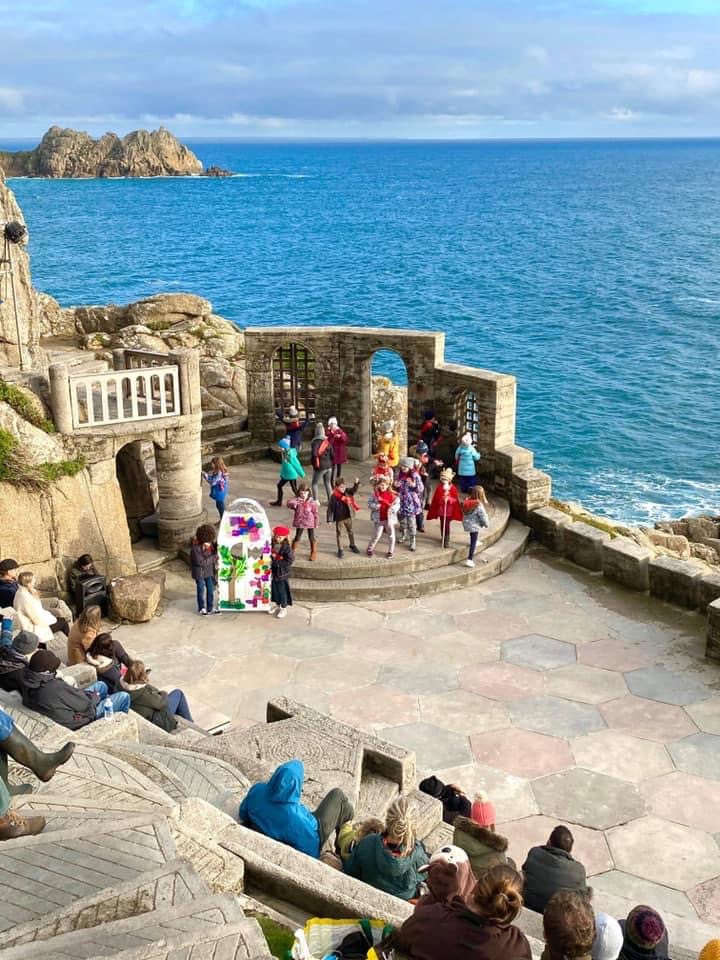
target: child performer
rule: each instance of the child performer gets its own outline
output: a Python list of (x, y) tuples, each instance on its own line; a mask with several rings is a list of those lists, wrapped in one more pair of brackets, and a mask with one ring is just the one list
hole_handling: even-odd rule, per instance
[(287, 506), (294, 511), (293, 524), (295, 535), (291, 545), (294, 552), (302, 536), (303, 531), (307, 530), (310, 547), (309, 559), (313, 561), (317, 559), (317, 549), (316, 530), (319, 524), (319, 502), (312, 499), (308, 484), (303, 483), (298, 486), (297, 495), (288, 501)]
[(441, 540), (442, 548), (450, 547), (450, 525), (453, 520), (461, 521), (463, 517), (459, 502), (458, 493), (452, 482), (455, 473), (450, 469), (444, 469), (440, 474), (440, 483), (433, 496), (429, 510), (427, 520), (440, 519)]
[(290, 530), (284, 526), (277, 526), (272, 530), (271, 553), (271, 573), (272, 577), (270, 614), (275, 613), (278, 618), (283, 618), (287, 616), (287, 607), (292, 605), (292, 597), (289, 583), (290, 569), (294, 560), (294, 556), (289, 540)]
[(300, 419), (298, 411), (296, 407), (292, 405), (288, 408), (287, 415), (284, 415), (282, 410), (276, 411), (276, 419), (280, 421), (284, 424), (286, 431), (286, 436), (289, 441), (292, 448), (300, 452), (302, 441), (302, 433), (305, 426), (310, 418)]
[(379, 453), (375, 455), (377, 462), (372, 471), (370, 479), (371, 483), (375, 483), (379, 477), (384, 477), (390, 486), (394, 481), (394, 473), (392, 468), (389, 464), (387, 455), (383, 453)]
[(340, 560), (344, 555), (341, 539), (341, 533), (344, 528), (348, 537), (350, 550), (354, 553), (360, 552), (355, 542), (353, 527), (353, 514), (360, 509), (354, 498), (361, 482), (357, 476), (353, 485), (346, 489), (346, 482), (342, 477), (338, 477), (329, 501), (327, 511), (327, 522), (334, 522), (336, 529), (337, 555)]
[(297, 480), (305, 475), (304, 469), (299, 461), (297, 449), (292, 447), (287, 436), (278, 440), (278, 445), (281, 451), (280, 477), (277, 486), (277, 495), (275, 501), (270, 501), (271, 506), (282, 506), (283, 496), (283, 489), (286, 483), (289, 483), (294, 494), (298, 493)]
[(409, 541), (409, 551), (416, 551), (416, 518), (419, 513), (422, 517), (423, 497), (424, 488), (419, 474), (415, 469), (415, 460), (411, 457), (402, 457), (399, 464), (400, 470), (396, 481), (393, 486), (399, 497), (399, 509), (400, 533), (399, 542)]
[(468, 558), (463, 562), (466, 567), (475, 567), (474, 556), (480, 530), (489, 526), (487, 508), (489, 504), (483, 486), (476, 485), (462, 504), (463, 520), (462, 518), (463, 529), (468, 533), (470, 538)]
[(471, 434), (466, 432), (462, 437), (455, 453), (455, 459), (461, 491), (466, 494), (477, 485), (477, 473), (476, 464), (482, 457), (473, 444)]
[(373, 556), (375, 547), (384, 533), (388, 535), (389, 547), (386, 559), (392, 559), (395, 545), (395, 527), (399, 502), (397, 497), (391, 489), (386, 477), (378, 477), (368, 503), (371, 513), (371, 518), (375, 525), (375, 534), (368, 546), (366, 552), (368, 556)]
[(389, 466), (394, 469), (398, 465), (399, 459), (399, 443), (394, 431), (395, 423), (392, 419), (382, 423), (376, 447), (378, 454), (386, 454)]
[(341, 466), (347, 462), (347, 451), (348, 437), (345, 431), (340, 428), (336, 417), (329, 417), (327, 423), (326, 435), (330, 442), (333, 448), (333, 465), (331, 475), (331, 481), (333, 484), (337, 483), (337, 479), (341, 474)]
[(202, 478), (209, 483), (210, 488), (209, 495), (215, 502), (218, 513), (221, 520), (223, 516), (225, 507), (225, 500), (228, 488), (229, 472), (222, 457), (214, 457), (211, 461), (211, 473), (202, 472)]

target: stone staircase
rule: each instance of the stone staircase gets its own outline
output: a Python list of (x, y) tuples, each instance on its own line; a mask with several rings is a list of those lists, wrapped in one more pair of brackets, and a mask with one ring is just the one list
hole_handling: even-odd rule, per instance
[(202, 414), (202, 427), (201, 438), (203, 463), (204, 469), (209, 469), (212, 457), (220, 455), (229, 466), (247, 463), (267, 456), (267, 444), (254, 442), (250, 432), (246, 429), (247, 417), (224, 416), (221, 410), (204, 410)]

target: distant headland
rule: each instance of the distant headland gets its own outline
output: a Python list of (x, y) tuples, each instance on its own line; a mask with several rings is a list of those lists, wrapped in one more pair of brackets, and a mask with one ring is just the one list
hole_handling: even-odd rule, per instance
[(230, 173), (213, 167), (206, 173), (200, 160), (170, 132), (162, 127), (155, 131), (135, 130), (122, 138), (110, 132), (95, 140), (87, 133), (53, 126), (44, 135), (38, 147), (30, 151), (0, 152), (0, 166), (7, 177), (86, 178), (178, 176), (197, 175), (224, 176)]

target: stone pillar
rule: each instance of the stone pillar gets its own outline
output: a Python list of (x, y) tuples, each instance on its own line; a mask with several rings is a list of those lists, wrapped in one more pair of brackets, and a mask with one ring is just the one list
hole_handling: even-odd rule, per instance
[(155, 453), (156, 457), (158, 492), (158, 538), (160, 547), (174, 549), (185, 545), (206, 517), (202, 507), (201, 452), (201, 418), (199, 414), (188, 418), (183, 425), (167, 433), (167, 444), (164, 449), (156, 446)]
[(117, 348), (112, 350), (112, 358), (113, 370), (117, 371), (125, 369), (125, 348)]
[(708, 618), (708, 627), (706, 647), (706, 657), (720, 663), (720, 598), (709, 604), (707, 608)]
[(68, 366), (58, 363), (49, 365), (50, 396), (54, 422), (59, 433), (63, 435), (69, 435), (73, 433), (73, 425)]
[(201, 414), (201, 401), (199, 355), (197, 351), (184, 349), (172, 352), (168, 358), (169, 363), (176, 363), (179, 368), (179, 375), (181, 398), (181, 413), (184, 415)]

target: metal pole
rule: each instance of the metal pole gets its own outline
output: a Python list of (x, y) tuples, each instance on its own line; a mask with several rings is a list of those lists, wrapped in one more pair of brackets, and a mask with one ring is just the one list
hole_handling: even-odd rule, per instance
[(21, 334), (20, 320), (15, 286), (15, 282), (12, 255), (12, 245), (6, 237), (4, 254), (7, 260), (9, 272), (16, 330), (19, 355), (20, 369), (22, 372), (26, 369), (24, 352)]

